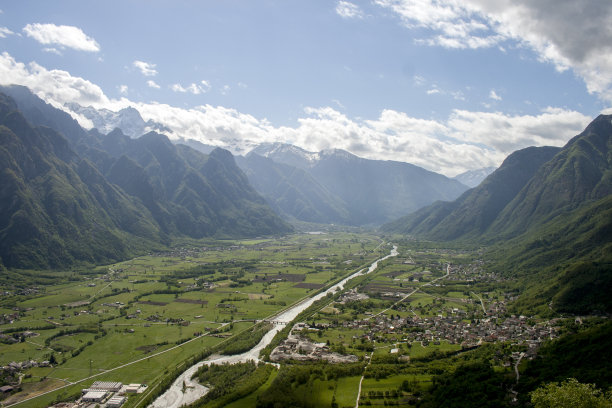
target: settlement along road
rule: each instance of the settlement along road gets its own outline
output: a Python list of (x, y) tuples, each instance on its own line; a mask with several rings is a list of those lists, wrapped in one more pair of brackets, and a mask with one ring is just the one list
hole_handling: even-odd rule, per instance
[(389, 255), (379, 259), (372, 263), (369, 268), (363, 268), (334, 285), (325, 291), (304, 300), (275, 316), (269, 319), (282, 324), (275, 324), (271, 330), (267, 333), (257, 345), (250, 350), (242, 354), (231, 356), (212, 356), (208, 359), (198, 363), (189, 368), (178, 377), (167, 391), (155, 400), (149, 407), (156, 408), (177, 408), (194, 402), (206, 394), (208, 389), (190, 378), (203, 365), (246, 362), (250, 360), (259, 361), (259, 352), (270, 343), (278, 331), (293, 320), (303, 311), (309, 307), (316, 301), (331, 293), (344, 289), (344, 285), (353, 278), (370, 273), (378, 267), (378, 263), (387, 259), (398, 255), (397, 246), (394, 246)]

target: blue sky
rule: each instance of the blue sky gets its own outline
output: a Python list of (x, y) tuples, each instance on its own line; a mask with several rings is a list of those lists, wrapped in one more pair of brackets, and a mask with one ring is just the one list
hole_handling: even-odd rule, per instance
[[(312, 151), (328, 148), (342, 148), (364, 157), (406, 161), (449, 175), (475, 168), (496, 165), (511, 151), (531, 145), (562, 145), (601, 112), (609, 108), (612, 101), (612, 5), (609, 1), (529, 0), (514, 1), (450, 0), (296, 1), (292, 0), (156, 1), (0, 1), (0, 82), (25, 84), (49, 102), (61, 107), (66, 101), (115, 110), (132, 105), (147, 119), (163, 123), (171, 130), (170, 138), (192, 138), (243, 153), (260, 142), (287, 141)], [(88, 121), (72, 113), (86, 127)]]

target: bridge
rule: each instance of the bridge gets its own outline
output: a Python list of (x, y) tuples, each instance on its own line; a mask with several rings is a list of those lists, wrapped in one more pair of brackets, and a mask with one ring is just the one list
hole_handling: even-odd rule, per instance
[(265, 319), (262, 321), (276, 325), (283, 326), (287, 325), (287, 322), (279, 321)]

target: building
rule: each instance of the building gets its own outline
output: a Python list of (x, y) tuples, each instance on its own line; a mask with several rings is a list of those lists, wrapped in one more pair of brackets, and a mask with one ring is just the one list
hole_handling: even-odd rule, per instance
[(130, 384), (125, 387), (125, 392), (128, 393), (137, 393), (140, 388), (141, 385), (139, 384)]
[(120, 396), (117, 396), (110, 398), (106, 404), (106, 408), (118, 408), (122, 406), (125, 402), (126, 401), (126, 397)]
[(86, 402), (101, 403), (107, 395), (107, 391), (89, 391), (83, 395), (82, 400), (82, 401)]
[(113, 392), (117, 392), (122, 388), (123, 384), (119, 382), (96, 381), (89, 387), (89, 390), (103, 390)]

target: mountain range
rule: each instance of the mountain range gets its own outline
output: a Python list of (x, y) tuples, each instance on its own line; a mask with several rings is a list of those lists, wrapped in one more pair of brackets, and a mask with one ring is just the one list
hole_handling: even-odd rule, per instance
[(402, 162), (364, 159), (343, 150), (335, 149), (311, 152), (289, 144), (275, 143), (259, 145), (244, 158), (238, 159), (238, 164), (246, 173), (254, 187), (281, 213), (293, 218), (305, 221), (357, 225), (380, 225), (438, 200), (453, 200), (468, 188), (459, 182), (411, 164)]
[[(267, 201), (274, 210), (288, 220), (358, 226), (369, 225), (379, 225), (397, 218), (437, 200), (452, 200), (468, 188), (461, 182), (407, 163), (364, 159), (342, 150), (334, 149), (317, 152), (310, 152), (293, 145), (282, 143), (263, 143), (251, 150), (245, 157), (236, 156), (237, 164), (247, 175), (250, 183)], [(133, 138), (138, 137), (148, 129), (163, 130), (163, 126), (150, 121), (145, 122), (135, 108), (128, 108), (115, 112), (72, 104), (65, 106), (73, 114), (81, 115), (90, 120), (100, 133), (107, 134), (116, 128)], [(173, 134), (173, 143), (186, 145), (207, 154), (216, 148), (192, 139), (179, 138)], [(458, 176), (470, 183), (477, 183), (492, 169), (485, 169)], [(233, 151), (243, 151), (243, 146), (227, 147)]]
[(0, 178), (0, 257), (6, 267), (29, 268), (63, 267), (78, 262), (101, 263), (128, 257), (136, 252), (168, 244), (173, 237), (248, 237), (288, 233), (293, 228), (280, 219), (253, 188), (228, 151), (217, 149), (206, 155), (188, 147), (171, 143), (166, 136), (151, 132), (134, 140), (117, 129), (106, 136), (94, 130), (87, 133), (66, 113), (50, 106), (22, 87), (4, 87), (0, 102), (0, 160), (2, 171)]
[(76, 103), (70, 103), (65, 105), (69, 110), (91, 121), (92, 127), (96, 129), (103, 134), (109, 133), (117, 128), (121, 129), (124, 134), (133, 138), (137, 138), (150, 131), (165, 132), (171, 131), (164, 126), (150, 120), (145, 122), (138, 110), (132, 107), (126, 107), (116, 112), (106, 109), (96, 109), (90, 106), (84, 107)]
[(544, 147), (523, 149), (510, 155), (497, 170), (487, 177), (479, 186), (468, 191), (452, 202), (437, 202), (382, 227), (387, 233), (399, 233), (440, 241), (470, 242), (490, 246), (492, 255), (497, 261), (494, 267), (503, 273), (524, 278), (528, 289), (522, 299), (517, 304), (531, 307), (545, 303), (559, 311), (587, 312), (612, 310), (612, 300), (608, 297), (612, 283), (612, 115), (599, 115), (583, 132), (572, 139), (562, 148)]

